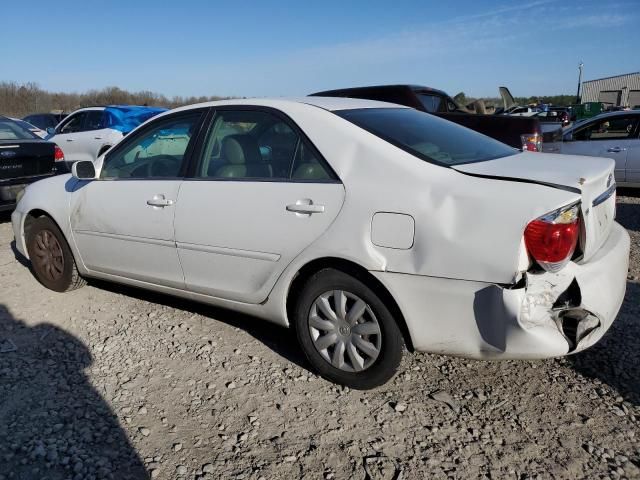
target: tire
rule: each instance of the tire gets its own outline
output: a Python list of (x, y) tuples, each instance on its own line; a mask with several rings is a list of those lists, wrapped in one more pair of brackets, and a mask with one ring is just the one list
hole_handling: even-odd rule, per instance
[(53, 220), (46, 216), (42, 216), (33, 221), (29, 228), (25, 233), (27, 251), (31, 260), (32, 270), (37, 280), (44, 286), (57, 292), (67, 292), (84, 286), (86, 282), (79, 274), (73, 255), (63, 234)]
[(381, 299), (363, 282), (341, 271), (330, 269), (324, 269), (310, 277), (302, 288), (294, 310), (293, 320), (298, 340), (308, 360), (316, 371), (327, 380), (359, 390), (372, 389), (385, 383), (393, 377), (402, 359), (404, 344), (402, 335), (397, 323)]

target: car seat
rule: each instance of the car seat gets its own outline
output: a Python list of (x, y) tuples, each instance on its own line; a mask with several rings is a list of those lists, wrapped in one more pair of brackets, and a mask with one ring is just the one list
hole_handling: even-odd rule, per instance
[(259, 147), (256, 141), (252, 136), (245, 134), (233, 134), (224, 138), (221, 145), (221, 160), (225, 163), (221, 166), (215, 165), (217, 168), (212, 176), (226, 178), (241, 178), (245, 177), (262, 178), (269, 178), (273, 177), (271, 165), (265, 163), (262, 158)]

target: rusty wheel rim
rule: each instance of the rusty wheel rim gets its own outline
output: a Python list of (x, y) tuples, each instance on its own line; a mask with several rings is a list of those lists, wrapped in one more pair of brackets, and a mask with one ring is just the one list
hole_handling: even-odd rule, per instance
[(50, 231), (45, 229), (38, 232), (35, 238), (35, 260), (39, 271), (43, 274), (45, 278), (51, 281), (57, 281), (62, 277), (64, 270), (64, 257), (62, 249), (55, 235)]

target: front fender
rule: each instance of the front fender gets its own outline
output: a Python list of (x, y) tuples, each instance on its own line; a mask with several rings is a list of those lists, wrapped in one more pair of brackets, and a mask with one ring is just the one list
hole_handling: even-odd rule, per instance
[[(30, 214), (45, 214), (53, 219), (64, 235), (76, 259), (80, 259), (72, 233), (69, 215), (69, 208), (71, 195), (77, 189), (80, 182), (69, 174), (65, 174), (38, 181), (26, 187), (24, 194), (18, 203), (12, 216), (13, 229), (16, 242), (16, 247), (25, 257), (29, 258), (25, 242), (25, 221)], [(80, 269), (85, 269), (81, 262), (77, 262)]]

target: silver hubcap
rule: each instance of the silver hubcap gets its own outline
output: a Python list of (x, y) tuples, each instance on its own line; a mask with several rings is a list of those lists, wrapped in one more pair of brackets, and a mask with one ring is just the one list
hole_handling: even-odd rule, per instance
[(333, 366), (341, 370), (351, 372), (358, 372), (369, 368), (379, 356), (382, 340), (380, 326), (371, 308), (361, 299), (352, 293), (341, 290), (333, 290), (320, 295), (313, 303), (311, 307), (308, 320), (310, 333), (315, 347), (322, 357)]

